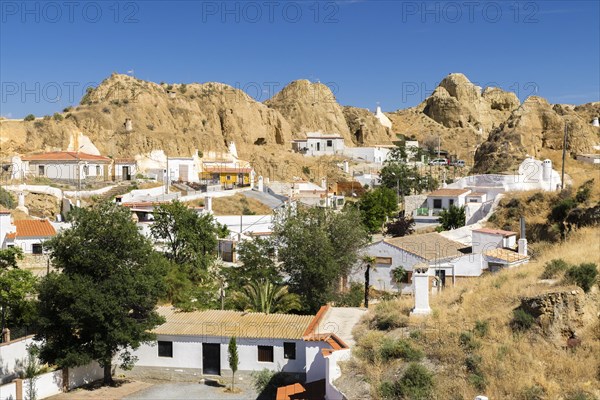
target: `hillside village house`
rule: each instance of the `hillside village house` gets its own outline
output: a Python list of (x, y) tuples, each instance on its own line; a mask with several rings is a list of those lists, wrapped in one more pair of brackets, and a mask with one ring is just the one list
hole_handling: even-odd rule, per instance
[(203, 165), (201, 176), (202, 182), (208, 184), (212, 183), (221, 184), (225, 189), (230, 189), (237, 187), (251, 186), (253, 183), (255, 174), (253, 168), (247, 165), (246, 166), (231, 164), (215, 164), (217, 163)]
[(1, 248), (4, 249), (11, 247), (17, 247), (22, 249), (25, 254), (43, 254), (43, 243), (47, 240), (56, 235), (56, 231), (48, 220), (23, 220), (11, 221), (11, 216), (9, 210), (0, 210), (0, 232)]
[[(461, 243), (448, 239), (437, 233), (426, 233), (428, 234), (412, 235), (395, 238), (387, 238), (368, 246), (363, 250), (363, 254), (374, 257), (375, 261), (374, 267), (371, 271), (370, 280), (372, 286), (378, 290), (401, 290), (407, 293), (412, 292), (412, 275), (414, 266), (424, 263), (430, 266), (430, 270), (438, 277), (442, 286), (448, 283), (453, 283), (458, 279), (481, 276), (484, 268), (482, 256), (471, 253), (471, 248)], [(408, 273), (404, 282), (400, 283), (400, 288), (393, 278), (393, 269), (401, 267)], [(364, 269), (358, 268), (349, 277), (348, 281), (364, 283)]]
[(334, 192), (328, 190), (326, 181), (323, 181), (321, 186), (315, 184), (311, 182), (301, 181), (295, 181), (291, 187), (291, 199), (306, 205), (311, 206), (336, 208), (340, 208), (344, 206), (345, 199), (344, 196), (338, 195)]
[(292, 141), (292, 148), (294, 151), (302, 153), (309, 156), (316, 156), (331, 155), (343, 153), (345, 147), (343, 137), (337, 134), (325, 134), (318, 132), (311, 132), (306, 134), (306, 139), (297, 139)]
[(108, 180), (110, 175), (110, 168), (112, 161), (110, 158), (102, 156), (70, 151), (59, 151), (28, 155), (21, 158), (22, 162), (21, 167), (25, 178), (30, 177), (45, 177), (54, 180), (75, 182), (79, 180), (93, 179)]
[(158, 312), (166, 319), (165, 323), (153, 329), (157, 336), (156, 343), (144, 344), (132, 353), (138, 358), (132, 373), (164, 378), (166, 373), (176, 376), (231, 375), (228, 360), (228, 344), (231, 337), (236, 336), (239, 358), (239, 372), (248, 373), (265, 369), (292, 374), (303, 381), (309, 382), (321, 380), (326, 376), (327, 363), (326, 358), (335, 351), (349, 348), (335, 333), (318, 332), (319, 323), (328, 307), (323, 307), (315, 316), (212, 310), (188, 312), (181, 312), (171, 307), (163, 306), (158, 308)]
[(520, 265), (529, 261), (526, 248), (525, 249), (521, 239), (517, 245), (517, 232), (503, 230), (499, 229), (481, 228), (472, 231), (472, 243), (473, 253), (484, 254), (484, 259), (490, 271), (495, 271), (501, 268), (512, 267)]
[(449, 209), (453, 205), (457, 207), (465, 206), (467, 197), (472, 191), (468, 189), (454, 189), (442, 188), (444, 189), (435, 190), (427, 196), (427, 205), (430, 210), (438, 211), (444, 209)]
[(116, 181), (126, 181), (134, 179), (138, 173), (137, 166), (135, 159), (129, 158), (118, 158), (114, 159), (112, 172), (113, 180)]

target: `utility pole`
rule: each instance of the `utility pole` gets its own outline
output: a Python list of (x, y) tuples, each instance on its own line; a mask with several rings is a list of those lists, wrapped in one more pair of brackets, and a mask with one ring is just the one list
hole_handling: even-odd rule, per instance
[(565, 189), (564, 188), (564, 184), (565, 166), (566, 154), (567, 146), (568, 128), (567, 121), (565, 121), (564, 135), (563, 140), (562, 164), (561, 181), (561, 190)]
[(167, 154), (166, 156), (166, 175), (165, 190), (165, 194), (169, 194), (169, 174), (170, 176), (169, 167), (169, 159)]

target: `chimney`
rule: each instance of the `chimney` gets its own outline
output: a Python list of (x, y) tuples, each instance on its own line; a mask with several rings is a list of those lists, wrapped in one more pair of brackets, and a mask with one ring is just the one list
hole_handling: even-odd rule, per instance
[(212, 213), (212, 197), (206, 197), (205, 200), (205, 210), (210, 213)]
[(133, 130), (132, 121), (130, 118), (126, 118), (124, 125), (126, 131), (129, 132)]
[(327, 189), (327, 182), (326, 178), (323, 178), (321, 181), (321, 186), (323, 189)]
[(598, 117), (595, 117), (592, 122), (592, 126), (596, 127), (600, 127), (600, 122)]
[(525, 218), (521, 216), (520, 221), (520, 238), (518, 241), (518, 254), (521, 255), (527, 256), (528, 251), (527, 248), (527, 240), (525, 236), (526, 233), (525, 228)]

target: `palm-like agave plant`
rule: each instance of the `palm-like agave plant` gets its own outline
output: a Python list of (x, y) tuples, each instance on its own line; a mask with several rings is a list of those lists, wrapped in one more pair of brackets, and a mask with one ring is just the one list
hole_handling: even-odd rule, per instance
[(294, 310), (298, 310), (301, 306), (298, 295), (293, 293), (289, 293), (287, 286), (276, 285), (267, 280), (258, 280), (252, 282), (244, 287), (242, 292), (237, 293), (237, 299), (239, 304), (247, 311), (262, 312), (267, 314), (274, 313), (285, 313)]

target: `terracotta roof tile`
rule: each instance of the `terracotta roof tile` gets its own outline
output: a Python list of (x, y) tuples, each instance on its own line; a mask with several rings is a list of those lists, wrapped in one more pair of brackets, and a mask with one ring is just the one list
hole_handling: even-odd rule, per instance
[(485, 256), (506, 262), (509, 264), (529, 259), (530, 256), (522, 255), (514, 251), (502, 248), (497, 248), (488, 251), (484, 253)]
[(499, 229), (485, 228), (479, 228), (481, 229), (476, 229), (472, 231), (475, 232), (484, 233), (486, 234), (501, 235), (505, 237), (513, 236), (517, 235), (517, 232), (503, 230)]
[(298, 340), (303, 339), (303, 334), (312, 321), (314, 317), (288, 314), (267, 314), (251, 312), (250, 313), (224, 310), (210, 310), (204, 311), (182, 312), (170, 307), (159, 307), (157, 311), (166, 318), (166, 322), (152, 331), (157, 334), (168, 335), (199, 336), (220, 336), (229, 337), (233, 336), (247, 338), (270, 338)]
[(430, 233), (400, 237), (396, 238), (384, 239), (383, 242), (407, 252), (428, 261), (459, 257), (466, 254), (460, 251), (468, 247), (463, 244), (449, 239), (436, 232)]
[(16, 238), (39, 237), (50, 237), (56, 235), (56, 232), (54, 228), (49, 222), (48, 220), (18, 220), (13, 222), (16, 227)]
[(429, 194), (428, 196), (447, 197), (455, 197), (470, 192), (470, 190), (468, 189), (454, 189), (442, 188), (444, 189), (439, 189)]
[(94, 155), (80, 152), (64, 151), (58, 151), (56, 152), (52, 152), (33, 154), (26, 156), (22, 157), (22, 160), (27, 161), (78, 161), (76, 160), (85, 161), (111, 162), (110, 158), (98, 155)]
[(11, 232), (7, 234), (6, 233), (6, 238), (9, 239), (15, 239), (17, 235), (17, 233), (15, 232)]

